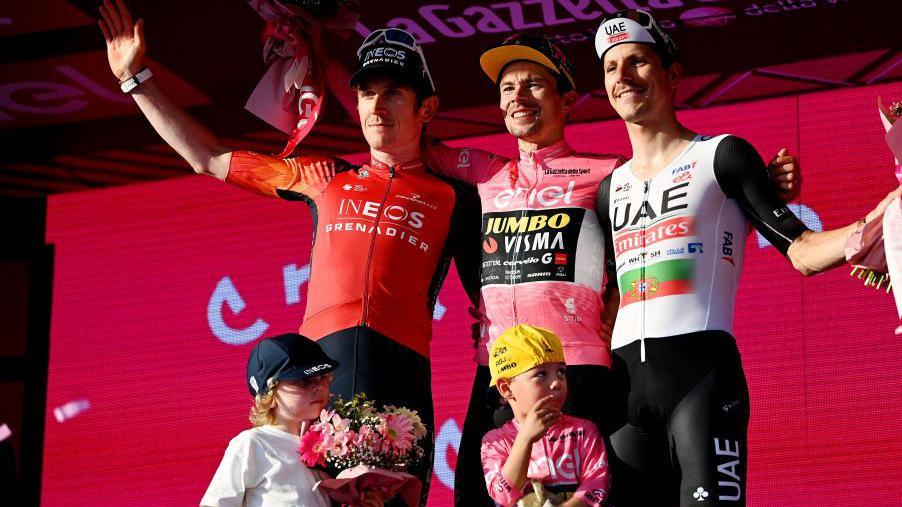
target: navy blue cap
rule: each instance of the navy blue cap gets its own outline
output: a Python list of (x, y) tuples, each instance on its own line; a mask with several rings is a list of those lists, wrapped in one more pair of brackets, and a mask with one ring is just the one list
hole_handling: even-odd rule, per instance
[(251, 395), (265, 394), (269, 389), (269, 381), (300, 380), (328, 373), (338, 368), (339, 363), (327, 355), (315, 341), (295, 333), (289, 333), (265, 339), (258, 343), (251, 352), (247, 367), (248, 386)]

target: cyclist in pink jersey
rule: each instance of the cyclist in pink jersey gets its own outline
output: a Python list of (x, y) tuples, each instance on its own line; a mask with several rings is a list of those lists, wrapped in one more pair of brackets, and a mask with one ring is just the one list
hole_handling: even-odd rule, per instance
[[(521, 323), (552, 329), (559, 337), (564, 347), (570, 395), (562, 410), (571, 415), (594, 421), (605, 436), (613, 429), (605, 417), (610, 376), (610, 337), (619, 298), (614, 275), (607, 277), (613, 283), (605, 288), (603, 232), (594, 213), (598, 184), (624, 161), (620, 156), (576, 153), (562, 136), (567, 116), (577, 100), (570, 61), (561, 48), (542, 35), (524, 33), (513, 36), (482, 55), (481, 64), (488, 77), (498, 84), (506, 128), (518, 139), (519, 159), (509, 159), (479, 150), (454, 148), (434, 143), (426, 152), (427, 163), (434, 172), (477, 186), (483, 213), (482, 269), (479, 313), (482, 320), (476, 354), (477, 368), (468, 412), (462, 431), (455, 477), (455, 505), (492, 505), (479, 468), (479, 446), (483, 435), (497, 425), (484, 387), (489, 378), (487, 351), (496, 337), (505, 329)], [(789, 194), (797, 191), (797, 175), (792, 157), (778, 157), (772, 165), (775, 171), (792, 171), (784, 190)]]

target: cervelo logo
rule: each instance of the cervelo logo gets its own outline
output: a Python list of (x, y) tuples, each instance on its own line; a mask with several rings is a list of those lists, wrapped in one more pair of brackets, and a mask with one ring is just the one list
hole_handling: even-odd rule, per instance
[[(543, 206), (553, 206), (562, 203), (572, 204), (572, 193), (575, 186), (575, 180), (571, 180), (566, 188), (556, 185), (552, 185), (537, 189), (530, 190), (527, 195), (525, 204), (532, 207), (536, 202)], [(501, 192), (494, 198), (494, 203), (497, 208), (504, 209), (511, 205), (512, 201), (521, 197), (527, 190), (522, 188), (516, 189), (508, 189)]]
[(420, 212), (411, 212), (399, 205), (391, 205), (382, 207), (379, 202), (348, 199), (342, 199), (339, 205), (339, 215), (350, 216), (360, 216), (375, 219), (379, 218), (380, 215), (389, 220), (400, 223), (405, 223), (411, 227), (417, 229), (422, 228), (425, 215)]

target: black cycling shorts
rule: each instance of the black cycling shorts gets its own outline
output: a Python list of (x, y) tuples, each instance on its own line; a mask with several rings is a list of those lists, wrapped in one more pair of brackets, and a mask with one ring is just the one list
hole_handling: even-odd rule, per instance
[[(430, 361), (418, 353), (367, 327), (360, 326), (332, 333), (317, 341), (327, 355), (339, 362), (340, 366), (335, 372), (330, 391), (347, 399), (359, 392), (365, 392), (368, 398), (380, 406), (388, 405), (401, 406), (417, 411), (428, 432), (420, 444), (426, 452), (420, 467), (409, 471), (422, 481), (421, 505), (425, 505), (432, 473), (434, 457), (434, 414), (432, 394)], [(387, 501), (388, 506), (395, 504)]]
[(614, 350), (612, 372), (617, 390), (622, 396), (619, 404), (626, 422), (611, 435), (609, 453), (612, 475), (612, 503), (618, 507), (633, 506), (745, 505), (747, 454), (747, 430), (749, 418), (749, 394), (735, 338), (723, 331), (706, 331), (683, 335), (645, 340), (646, 362), (640, 362), (640, 341)]

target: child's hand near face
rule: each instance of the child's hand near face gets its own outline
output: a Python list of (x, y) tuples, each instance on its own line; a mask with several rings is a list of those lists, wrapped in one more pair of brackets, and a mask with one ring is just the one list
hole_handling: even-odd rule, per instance
[(522, 435), (530, 443), (534, 443), (541, 439), (545, 432), (560, 418), (561, 414), (560, 410), (553, 403), (554, 396), (549, 395), (540, 399), (527, 411), (526, 416), (521, 425), (518, 437)]

